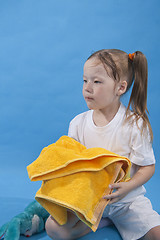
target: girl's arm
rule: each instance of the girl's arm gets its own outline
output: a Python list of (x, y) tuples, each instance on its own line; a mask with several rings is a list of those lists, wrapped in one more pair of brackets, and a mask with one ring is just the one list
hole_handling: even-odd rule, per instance
[(124, 197), (131, 191), (140, 186), (146, 183), (153, 175), (155, 171), (155, 164), (151, 164), (153, 165), (143, 166), (142, 165), (139, 169), (132, 178), (132, 179), (127, 182), (123, 182), (117, 183), (110, 185), (110, 188), (117, 191), (105, 196), (104, 198), (106, 199), (110, 199), (109, 205), (110, 204), (114, 203), (118, 201)]

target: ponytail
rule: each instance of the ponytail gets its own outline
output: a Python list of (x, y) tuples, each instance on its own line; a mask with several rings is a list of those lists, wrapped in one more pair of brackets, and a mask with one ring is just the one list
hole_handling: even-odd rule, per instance
[(148, 72), (148, 67), (147, 60), (145, 56), (142, 52), (138, 51), (137, 51), (133, 54), (129, 54), (129, 58), (128, 61), (132, 62), (133, 70), (133, 76), (134, 82), (130, 98), (129, 103), (127, 109), (127, 113), (130, 108), (131, 105), (133, 111), (136, 118), (136, 123), (140, 117), (143, 119), (143, 123), (142, 132), (147, 126), (149, 129), (151, 141), (153, 140), (153, 135), (152, 130), (147, 114), (148, 113), (147, 106), (147, 92)]

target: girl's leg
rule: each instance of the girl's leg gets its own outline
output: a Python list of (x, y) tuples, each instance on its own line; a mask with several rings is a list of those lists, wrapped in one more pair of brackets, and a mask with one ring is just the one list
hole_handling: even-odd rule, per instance
[(160, 240), (160, 226), (157, 226), (153, 228), (142, 238), (140, 239), (142, 240)]
[(46, 223), (46, 231), (48, 235), (51, 239), (58, 240), (69, 240), (76, 239), (87, 234), (87, 233), (91, 232), (91, 229), (85, 224), (81, 221), (80, 221), (76, 215), (71, 212), (68, 212), (68, 219), (66, 224), (61, 226), (62, 225), (59, 225), (54, 218), (50, 216), (47, 220)]
[[(49, 217), (46, 222), (46, 231), (48, 235), (51, 239), (58, 240), (70, 240), (79, 238), (91, 232), (92, 230), (85, 224), (81, 221), (79, 219), (76, 215), (71, 212), (68, 211), (68, 219), (66, 224), (61, 226), (56, 221), (52, 216)], [(112, 224), (112, 222), (107, 218), (102, 218), (98, 228), (99, 229)]]

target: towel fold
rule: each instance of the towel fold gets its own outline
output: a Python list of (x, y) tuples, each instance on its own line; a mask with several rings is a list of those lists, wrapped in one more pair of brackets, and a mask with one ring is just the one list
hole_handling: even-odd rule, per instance
[(104, 210), (108, 203), (107, 199), (103, 199), (104, 195), (111, 193), (111, 190), (108, 185), (121, 181), (125, 181), (129, 175), (131, 165), (130, 161), (126, 157), (120, 156), (105, 149), (101, 148), (92, 148), (88, 149), (77, 141), (67, 136), (62, 136), (58, 141), (44, 148), (38, 158), (31, 164), (27, 167), (29, 178), (33, 181), (43, 180), (42, 185), (36, 194), (35, 198), (53, 217), (60, 225), (64, 225), (67, 221), (67, 211), (69, 210), (73, 211), (76, 215), (94, 231), (97, 229)]

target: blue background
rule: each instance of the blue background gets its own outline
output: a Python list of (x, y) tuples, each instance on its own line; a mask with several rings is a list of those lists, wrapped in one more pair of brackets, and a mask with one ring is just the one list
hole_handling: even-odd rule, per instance
[[(160, 133), (159, 128), (160, 110), (160, 82), (159, 78), (160, 36), (160, 0), (136, 0), (132, 1), (126, 0), (32, 0), (0, 0), (0, 210), (1, 214), (0, 225), (21, 211), (33, 198), (41, 183), (31, 183), (27, 176), (26, 166), (37, 158), (42, 148), (56, 141), (61, 136), (67, 134), (70, 120), (79, 113), (87, 110), (82, 94), (82, 83), (83, 65), (88, 56), (94, 51), (104, 48), (118, 48), (129, 53), (138, 50), (142, 51), (147, 57), (149, 70), (148, 97), (148, 107), (154, 135), (153, 145), (157, 162), (155, 176), (146, 184), (147, 190), (147, 195), (151, 200), (154, 208), (160, 212), (159, 200), (160, 194), (159, 182), (160, 164)], [(102, 229), (99, 233), (99, 239), (108, 239)], [(119, 239), (114, 231), (110, 239)], [(123, 99), (124, 104), (128, 102), (128, 93)], [(43, 239), (49, 239), (43, 235)]]

